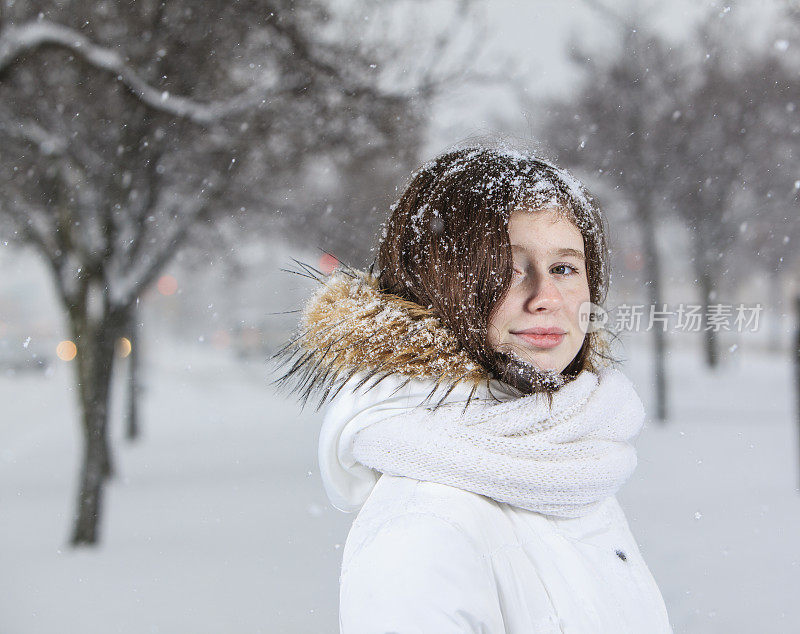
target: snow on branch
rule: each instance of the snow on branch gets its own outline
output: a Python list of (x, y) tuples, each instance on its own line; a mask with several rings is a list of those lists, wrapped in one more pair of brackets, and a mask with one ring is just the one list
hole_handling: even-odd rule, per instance
[(33, 120), (24, 121), (12, 121), (4, 117), (0, 121), (0, 131), (4, 132), (10, 136), (29, 142), (38, 147), (39, 151), (45, 156), (60, 155), (66, 153), (68, 147), (68, 143), (64, 138), (49, 132)]
[[(188, 119), (203, 125), (217, 121), (227, 115), (250, 108), (265, 100), (264, 94), (269, 89), (267, 85), (257, 83), (241, 94), (229, 100), (207, 103), (202, 103), (183, 97), (171, 95), (165, 91), (159, 91), (151, 86), (115, 51), (92, 43), (86, 36), (71, 28), (47, 21), (37, 21), (25, 24), (6, 26), (0, 34), (0, 74), (10, 67), (23, 53), (45, 46), (61, 46), (71, 51), (95, 67), (113, 74), (128, 87), (133, 94), (143, 102), (154, 109)], [(283, 89), (279, 92), (291, 91), (294, 87)]]

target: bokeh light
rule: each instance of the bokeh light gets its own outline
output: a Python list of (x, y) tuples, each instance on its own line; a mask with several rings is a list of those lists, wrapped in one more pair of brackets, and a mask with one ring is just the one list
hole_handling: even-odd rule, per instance
[(56, 348), (56, 354), (58, 358), (64, 361), (70, 361), (74, 359), (77, 354), (77, 348), (74, 342), (66, 340), (59, 343)]
[(120, 337), (117, 342), (117, 355), (123, 358), (127, 357), (131, 353), (132, 345), (129, 339), (125, 337)]
[(178, 286), (176, 278), (171, 275), (162, 275), (158, 280), (157, 285), (157, 289), (159, 293), (166, 296), (170, 296), (176, 293)]
[(319, 264), (319, 269), (327, 275), (331, 274), (339, 265), (339, 260), (334, 256), (330, 254), (326, 253), (320, 257)]

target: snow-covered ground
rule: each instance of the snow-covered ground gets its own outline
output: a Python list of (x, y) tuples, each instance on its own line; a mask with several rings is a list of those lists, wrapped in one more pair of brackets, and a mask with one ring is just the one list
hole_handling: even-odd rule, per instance
[[(144, 437), (132, 446), (121, 440), (120, 394), (115, 394), (115, 441), (118, 478), (107, 488), (102, 546), (74, 551), (66, 546), (78, 467), (78, 431), (70, 365), (61, 362), (50, 376), (32, 374), (0, 377), (3, 413), (0, 425), (0, 632), (7, 634), (74, 633), (336, 632), (337, 579), (341, 550), (352, 518), (329, 507), (315, 465), (316, 437), (320, 414), (279, 397), (270, 389), (264, 364), (238, 362), (222, 351), (153, 341), (147, 347), (147, 384), (143, 403)], [(639, 468), (619, 496), (645, 557), (662, 590), (676, 633), (800, 632), (800, 507), (797, 428), (788, 357), (743, 348), (715, 375), (704, 371), (694, 350), (678, 349), (669, 357), (673, 420), (665, 427), (649, 420), (637, 441)], [(653, 411), (646, 343), (641, 337), (626, 348), (627, 368), (649, 410)]]

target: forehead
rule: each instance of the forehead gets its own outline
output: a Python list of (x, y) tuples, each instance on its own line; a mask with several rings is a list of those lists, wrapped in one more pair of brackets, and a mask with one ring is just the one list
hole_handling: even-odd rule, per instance
[(564, 248), (575, 249), (583, 252), (583, 237), (579, 230), (567, 217), (561, 210), (547, 209), (541, 210), (515, 210), (511, 215), (508, 228), (510, 241), (512, 246), (534, 252), (544, 253)]

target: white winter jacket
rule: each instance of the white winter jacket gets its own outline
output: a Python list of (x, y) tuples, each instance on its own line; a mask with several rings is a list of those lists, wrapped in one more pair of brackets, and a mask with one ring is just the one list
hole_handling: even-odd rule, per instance
[[(343, 549), (340, 595), (340, 625), (342, 634), (410, 633), (613, 634), (662, 634), (671, 632), (662, 596), (640, 554), (615, 495), (606, 493), (608, 481), (597, 478), (597, 495), (588, 513), (567, 519), (557, 513), (544, 514), (482, 494), (486, 489), (444, 485), (442, 478), (411, 478), (412, 471), (370, 469), (364, 448), (371, 432), (389, 427), (403, 432), (397, 417), (419, 416), (418, 406), (431, 386), (441, 386), (449, 401), (460, 403), (471, 398), (517, 399), (521, 394), (496, 380), (470, 358), (453, 335), (430, 309), (382, 292), (373, 276), (348, 269), (325, 279), (302, 313), (301, 334), (283, 349), (291, 367), (281, 380), (299, 379), (299, 393), (306, 398), (319, 393), (322, 401), (334, 395), (324, 417), (319, 444), (320, 474), (332, 504), (345, 511), (359, 511)], [(475, 475), (504, 486), (519, 479), (514, 471), (492, 477), (494, 462), (464, 461), (443, 444), (445, 476), (450, 463), (463, 476)], [(403, 465), (421, 454), (429, 445), (409, 445), (402, 434), (381, 448), (384, 457), (397, 458), (397, 447), (404, 444)], [(592, 451), (583, 454), (587, 471), (568, 467), (561, 478), (595, 472)], [(513, 429), (501, 439), (506, 452), (517, 451)], [(360, 376), (384, 381), (353, 390)], [(527, 401), (516, 411), (528, 415)], [(630, 464), (622, 450), (619, 465)], [(549, 486), (547, 482), (535, 480), (530, 486)], [(507, 432), (515, 420), (503, 420)], [(462, 434), (457, 424), (449, 430)]]
[[(659, 634), (672, 632), (662, 596), (641, 555), (616, 496), (607, 497), (597, 509), (583, 517), (563, 519), (518, 508), (475, 493), (442, 484), (378, 473), (357, 462), (358, 432), (383, 419), (408, 413), (425, 395), (418, 380), (399, 391), (392, 376), (368, 392), (343, 390), (328, 408), (320, 436), (319, 456), (322, 478), (332, 503), (342, 510), (356, 510), (366, 496), (349, 534), (343, 552), (340, 594), (340, 629), (343, 634), (373, 634), (379, 632), (554, 634)], [(455, 389), (447, 400), (463, 399), (464, 391)]]

